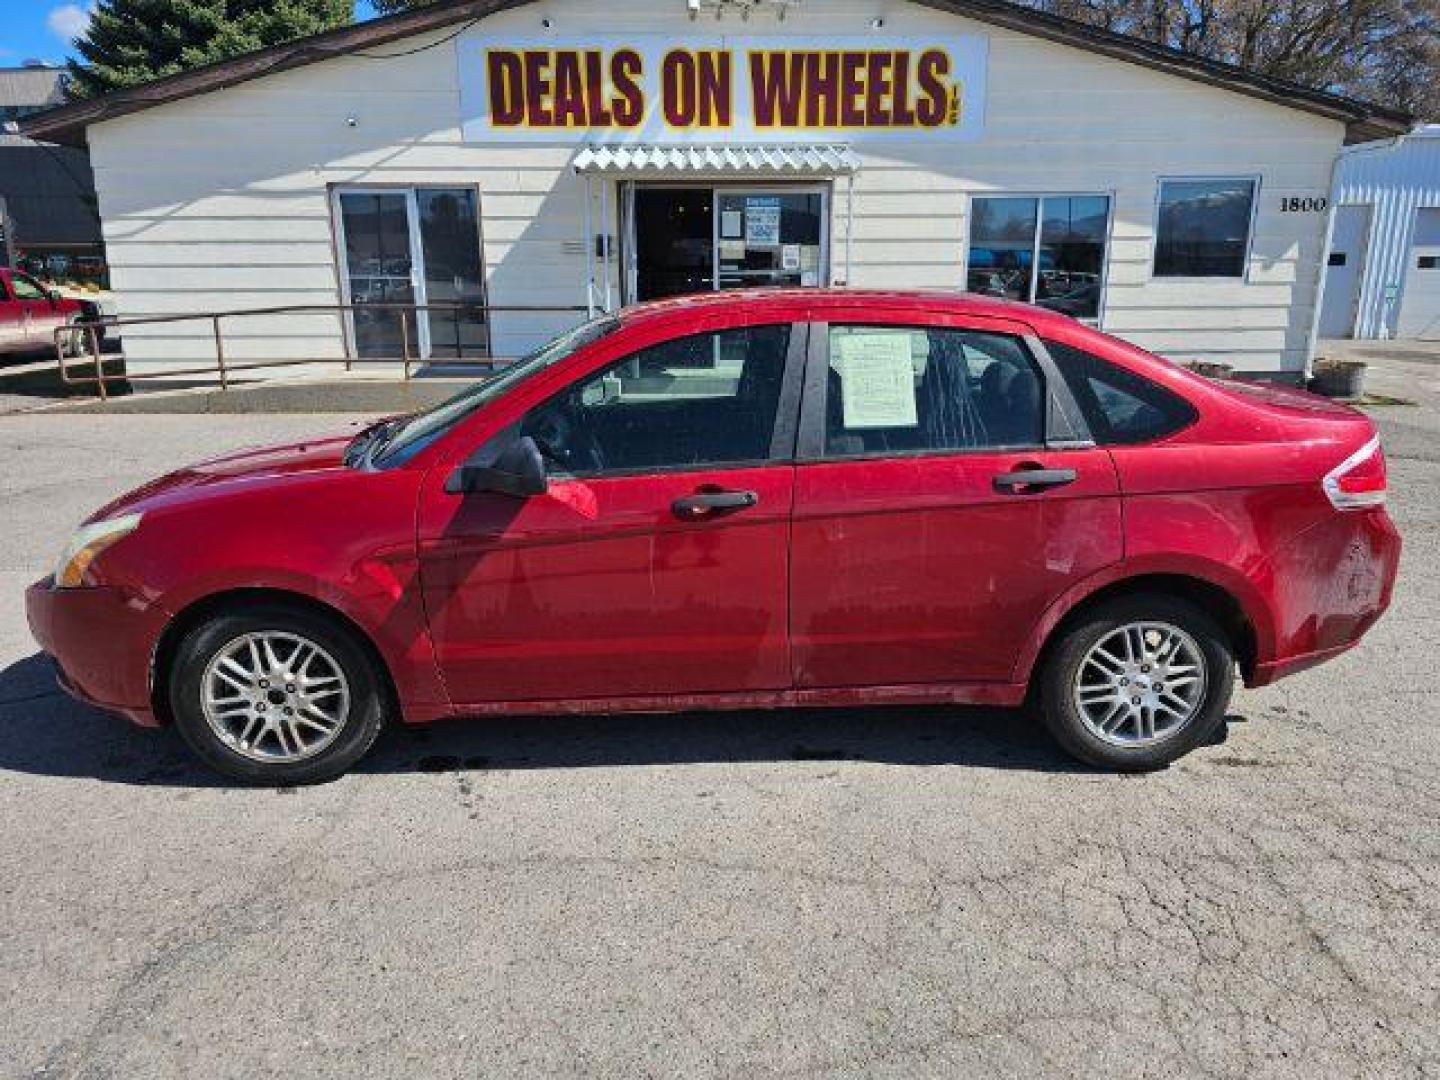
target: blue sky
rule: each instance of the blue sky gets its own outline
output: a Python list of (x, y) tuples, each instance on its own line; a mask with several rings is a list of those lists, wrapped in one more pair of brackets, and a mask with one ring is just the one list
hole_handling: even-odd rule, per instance
[[(89, 0), (0, 0), (0, 66), (15, 66), (30, 57), (58, 62), (68, 57), (70, 38), (84, 30), (88, 17)], [(366, 0), (357, 0), (357, 17), (370, 18), (374, 13)]]

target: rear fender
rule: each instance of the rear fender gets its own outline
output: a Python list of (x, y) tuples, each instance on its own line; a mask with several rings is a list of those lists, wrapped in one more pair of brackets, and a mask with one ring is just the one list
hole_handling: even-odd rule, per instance
[(1102, 569), (1074, 585), (1049, 606), (1032, 631), (1012, 673), (1012, 682), (1028, 683), (1050, 637), (1064, 619), (1098, 594), (1114, 586), (1149, 577), (1160, 576), (1189, 579), (1200, 584), (1222, 590), (1236, 601), (1254, 636), (1255, 662), (1264, 663), (1274, 656), (1276, 633), (1274, 618), (1260, 591), (1245, 577), (1229, 566), (1201, 558), (1156, 554), (1132, 558)]

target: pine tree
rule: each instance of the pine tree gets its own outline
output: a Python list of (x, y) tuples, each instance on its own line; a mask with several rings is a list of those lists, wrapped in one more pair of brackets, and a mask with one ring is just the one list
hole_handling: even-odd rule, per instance
[(89, 97), (171, 75), (198, 66), (349, 23), (353, 17), (351, 0), (101, 0), (85, 35), (74, 43), (80, 59), (70, 61), (70, 91), (73, 97)]

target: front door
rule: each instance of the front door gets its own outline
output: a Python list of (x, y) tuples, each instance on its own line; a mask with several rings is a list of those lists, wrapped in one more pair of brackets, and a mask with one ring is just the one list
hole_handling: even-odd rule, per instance
[(1020, 650), (1043, 613), (1069, 586), (1121, 557), (1120, 501), (1114, 468), (1105, 450), (1047, 445), (1048, 384), (1018, 325), (937, 315), (924, 324), (859, 311), (814, 330), (796, 483), (792, 549), (792, 650), (796, 683), (800, 688), (1010, 681)]
[(644, 347), (584, 378), (526, 413), (517, 431), (535, 439), (549, 463), (549, 492), (524, 500), (496, 494), (447, 495), (431, 477), (419, 524), (423, 589), (439, 664), (453, 702), (468, 703), (624, 698), (788, 688), (791, 677), (787, 636), (788, 535), (793, 483), (793, 429), (805, 332), (784, 324), (716, 328)]
[(37, 350), (54, 346), (54, 330), (63, 324), (64, 320), (45, 288), (32, 278), (20, 273), (13, 273), (11, 278), (14, 295), (18, 305), (20, 320), (19, 324), (20, 338), (24, 343), (24, 347)]
[(774, 286), (809, 287), (824, 284), (828, 260), (828, 188), (792, 185), (781, 187), (632, 187), (629, 194), (628, 214), (631, 225), (628, 277), (629, 295), (637, 302), (712, 290)]

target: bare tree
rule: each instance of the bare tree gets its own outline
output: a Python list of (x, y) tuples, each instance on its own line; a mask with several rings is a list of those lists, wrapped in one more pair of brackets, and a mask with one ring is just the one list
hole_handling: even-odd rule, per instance
[(1409, 110), (1422, 116), (1440, 117), (1440, 0), (1113, 0), (1026, 0), (1030, 6), (1208, 58), (1231, 63), (1269, 76)]

